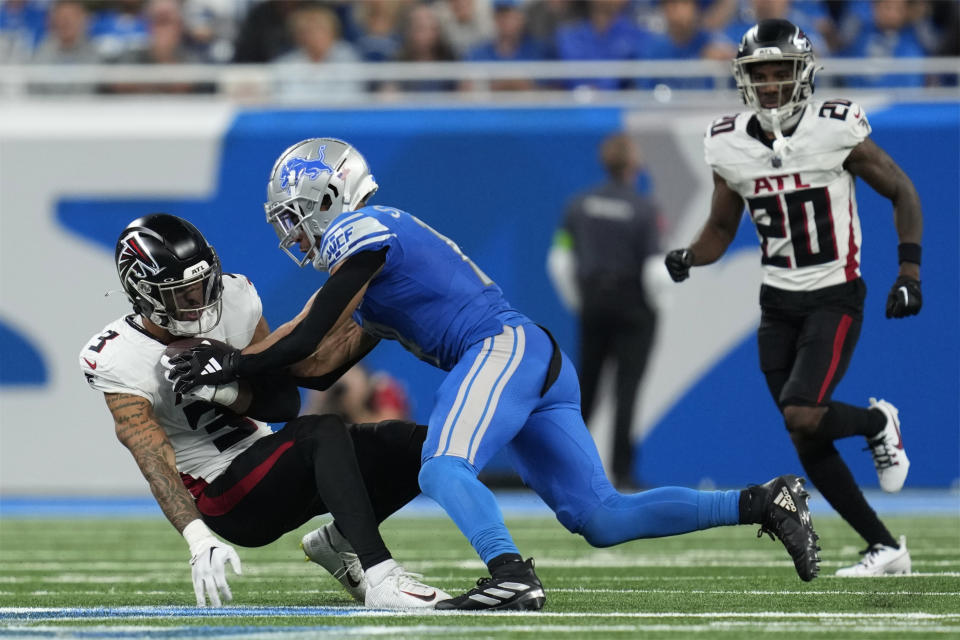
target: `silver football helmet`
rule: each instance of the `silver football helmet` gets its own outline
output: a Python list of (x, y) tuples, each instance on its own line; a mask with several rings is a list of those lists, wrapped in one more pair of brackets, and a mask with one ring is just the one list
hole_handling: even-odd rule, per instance
[[(789, 21), (780, 19), (770, 19), (761, 21), (746, 32), (741, 40), (737, 55), (733, 62), (733, 73), (741, 98), (745, 104), (755, 111), (763, 128), (769, 131), (779, 128), (787, 129), (798, 122), (803, 109), (814, 90), (814, 75), (818, 69), (811, 42), (799, 28)], [(755, 63), (782, 62), (792, 63), (791, 79), (776, 83), (781, 95), (780, 104), (773, 108), (762, 106), (757, 88), (771, 83), (756, 83), (751, 79), (750, 68)]]
[[(379, 189), (363, 156), (347, 142), (333, 138), (314, 138), (302, 141), (290, 147), (281, 154), (272, 169), (267, 187), (266, 217), (280, 239), (280, 247), (301, 267), (311, 261), (319, 270), (320, 258), (317, 244), (331, 221), (343, 212), (356, 210)], [(293, 252), (295, 248), (304, 249), (302, 257)]]

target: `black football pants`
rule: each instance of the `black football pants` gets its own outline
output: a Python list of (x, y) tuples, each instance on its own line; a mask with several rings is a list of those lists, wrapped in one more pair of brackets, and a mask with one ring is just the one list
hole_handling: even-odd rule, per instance
[(248, 547), (262, 546), (297, 528), (315, 516), (329, 512), (366, 567), (391, 557), (378, 531), (378, 524), (420, 493), (418, 482), (421, 450), (427, 427), (403, 421), (389, 421), (373, 424), (347, 425), (336, 415), (308, 415), (296, 418), (276, 433), (260, 439), (234, 460), (225, 472), (205, 488), (197, 500), (197, 506), (209, 527), (229, 542)]

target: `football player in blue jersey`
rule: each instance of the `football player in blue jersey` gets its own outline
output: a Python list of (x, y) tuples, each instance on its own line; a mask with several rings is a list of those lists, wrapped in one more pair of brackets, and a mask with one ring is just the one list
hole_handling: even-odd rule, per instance
[(638, 538), (667, 536), (719, 526), (754, 523), (783, 541), (802, 580), (812, 580), (818, 572), (818, 549), (801, 477), (783, 476), (741, 491), (699, 491), (678, 487), (664, 487), (630, 495), (619, 494), (609, 482), (592, 439), (581, 416), (577, 372), (548, 331), (511, 306), (498, 286), (449, 239), (412, 214), (387, 206), (365, 206), (378, 187), (361, 153), (343, 140), (320, 138), (302, 141), (286, 150), (275, 163), (268, 185), (267, 219), (280, 237), (280, 246), (301, 266), (309, 263), (331, 276), (297, 316), (262, 341), (244, 350), (224, 351), (199, 345), (176, 374), (181, 391), (200, 385), (217, 385), (299, 364), (299, 375), (320, 375), (354, 364), (383, 338), (397, 340), (413, 354), (449, 373), (438, 390), (422, 452), (421, 489), (444, 508), (488, 567), (491, 576), (458, 597), (436, 603), (439, 610), (541, 609), (546, 599), (531, 558), (524, 562), (506, 527), (493, 494), (476, 476), (497, 452), (505, 448), (519, 476), (551, 507), (562, 525), (602, 548)]

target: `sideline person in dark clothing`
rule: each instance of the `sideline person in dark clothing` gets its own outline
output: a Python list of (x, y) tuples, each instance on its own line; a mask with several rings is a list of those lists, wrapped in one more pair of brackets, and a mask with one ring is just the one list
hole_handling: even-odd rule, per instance
[(562, 225), (556, 232), (548, 264), (551, 279), (567, 306), (580, 316), (580, 379), (583, 416), (588, 421), (595, 407), (599, 380), (604, 362), (613, 357), (616, 363), (612, 479), (616, 485), (629, 487), (637, 484), (633, 469), (634, 453), (631, 437), (637, 395), (654, 339), (656, 314), (643, 287), (643, 267), (648, 257), (659, 252), (659, 244), (656, 207), (651, 198), (638, 192), (637, 185), (643, 166), (639, 147), (628, 134), (618, 133), (605, 138), (600, 148), (600, 159), (609, 177), (607, 181), (575, 196), (569, 202)]

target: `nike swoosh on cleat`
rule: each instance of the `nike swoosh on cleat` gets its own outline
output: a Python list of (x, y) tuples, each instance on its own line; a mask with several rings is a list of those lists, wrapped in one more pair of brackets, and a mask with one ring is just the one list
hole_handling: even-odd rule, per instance
[(347, 582), (351, 588), (355, 588), (359, 586), (360, 585), (360, 581), (354, 579), (348, 572), (346, 575)]
[(898, 437), (898, 441), (896, 445), (897, 449), (903, 450), (904, 448), (902, 440), (902, 436), (898, 425), (894, 422), (894, 427)]
[(428, 596), (401, 590), (401, 593), (417, 598), (426, 602), (430, 602), (436, 598), (436, 591), (434, 591)]

